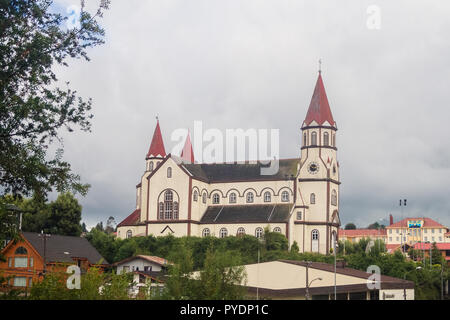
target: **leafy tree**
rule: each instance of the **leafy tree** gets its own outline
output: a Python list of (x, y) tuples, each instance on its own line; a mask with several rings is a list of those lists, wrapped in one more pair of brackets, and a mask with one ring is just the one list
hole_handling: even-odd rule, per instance
[(356, 225), (353, 223), (347, 223), (345, 226), (345, 230), (354, 230), (356, 229)]
[(62, 160), (63, 150), (61, 146), (53, 156), (48, 152), (49, 146), (56, 140), (61, 142), (61, 133), (64, 128), (70, 132), (77, 126), (83, 131), (90, 131), (92, 114), (90, 114), (92, 101), (81, 98), (70, 88), (68, 83), (63, 87), (58, 87), (58, 80), (53, 70), (54, 65), (68, 66), (69, 60), (80, 58), (88, 60), (87, 49), (103, 43), (104, 31), (97, 22), (109, 5), (109, 1), (102, 0), (97, 12), (93, 16), (84, 10), (84, 0), (81, 4), (80, 27), (72, 29), (65, 26), (67, 18), (58, 13), (52, 12), (52, 0), (13, 0), (15, 1), (0, 1), (0, 151), (0, 187), (3, 193), (30, 195), (34, 193), (44, 195), (55, 189), (59, 192), (71, 190), (85, 195), (90, 185), (80, 183), (80, 177), (72, 172), (70, 164)]
[(80, 226), (81, 218), (82, 208), (77, 199), (70, 193), (63, 193), (58, 196), (56, 200), (49, 205), (50, 211), (46, 223), (46, 232), (53, 234), (72, 236), (79, 236), (81, 233), (81, 224)]
[(432, 264), (442, 264), (444, 261), (444, 259), (441, 252), (440, 251), (437, 247), (436, 242), (433, 242), (432, 245), (431, 255), (432, 259)]
[(116, 223), (114, 217), (110, 216), (107, 221), (106, 224), (105, 232), (110, 234), (114, 232), (115, 232), (116, 228)]

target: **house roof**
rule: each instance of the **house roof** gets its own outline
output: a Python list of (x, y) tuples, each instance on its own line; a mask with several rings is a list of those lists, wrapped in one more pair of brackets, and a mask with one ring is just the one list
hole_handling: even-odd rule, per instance
[(152, 263), (156, 264), (160, 266), (166, 266), (168, 263), (169, 262), (165, 259), (157, 256), (141, 255), (137, 255), (122, 260), (113, 264), (113, 266), (117, 266), (117, 265), (121, 264), (134, 260), (138, 259), (142, 259)]
[(117, 227), (128, 226), (132, 226), (138, 224), (140, 220), (140, 214), (141, 210), (139, 209), (137, 209), (134, 211), (117, 225)]
[(378, 229), (355, 229), (351, 230), (339, 229), (338, 236), (341, 237), (369, 237), (371, 236), (375, 237), (380, 236), (386, 236), (386, 230), (384, 229), (376, 230)]
[(292, 204), (272, 204), (270, 205), (239, 205), (217, 206), (209, 206), (200, 221), (200, 223), (209, 224), (232, 223), (281, 223), (288, 222)]
[(278, 170), (275, 174), (271, 175), (262, 174), (263, 170), (270, 167), (270, 164), (266, 165), (259, 162), (255, 163), (231, 163), (209, 164), (181, 164), (185, 169), (195, 177), (201, 180), (215, 183), (218, 182), (241, 181), (276, 180), (283, 180), (295, 177), (297, 173), (297, 166), (300, 160), (298, 159), (282, 159), (278, 160)]
[(424, 222), (422, 226), (423, 227), (428, 228), (432, 227), (436, 228), (447, 228), (441, 224), (430, 218), (420, 217), (409, 217), (411, 218), (406, 218), (386, 227), (387, 228), (402, 228), (400, 227), (407, 228), (408, 226), (408, 221), (415, 220), (423, 220)]
[[(51, 235), (46, 238), (45, 251), (46, 262), (73, 262), (73, 258), (86, 258), (90, 264), (94, 264), (107, 265), (108, 263), (100, 254), (89, 242), (86, 238), (71, 236)], [(40, 233), (23, 232), (22, 235), (34, 248), (38, 252), (40, 256), (44, 257), (44, 243), (43, 238)]]
[(327, 121), (332, 127), (336, 125), (331, 112), (321, 75), (321, 72), (319, 74), (314, 91), (309, 107), (306, 117), (303, 124), (308, 126), (314, 121), (319, 125), (323, 125)]
[[(413, 247), (414, 249), (425, 250), (429, 250), (432, 244), (428, 243), (416, 243)], [(436, 243), (436, 246), (438, 250), (450, 250), (450, 243)]]
[(149, 150), (146, 157), (147, 158), (159, 156), (165, 157), (166, 155), (165, 149), (159, 124), (159, 120), (158, 119), (157, 123), (153, 136)]

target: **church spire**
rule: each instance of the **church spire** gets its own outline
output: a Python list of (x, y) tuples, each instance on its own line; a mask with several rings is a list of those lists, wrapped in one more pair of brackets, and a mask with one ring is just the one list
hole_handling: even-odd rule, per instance
[(333, 118), (325, 90), (321, 74), (321, 69), (319, 69), (319, 74), (314, 91), (309, 107), (306, 117), (303, 123), (303, 126), (308, 126), (314, 121), (320, 126), (327, 122), (328, 122), (330, 126), (336, 127), (336, 124)]
[(146, 156), (146, 160), (147, 159), (151, 157), (165, 157), (166, 155), (165, 149), (159, 124), (159, 120), (157, 116), (157, 123), (153, 136), (149, 150)]
[(194, 156), (192, 144), (190, 138), (190, 136), (189, 131), (186, 138), (185, 144), (181, 153), (180, 157), (185, 161), (190, 163), (194, 163)]

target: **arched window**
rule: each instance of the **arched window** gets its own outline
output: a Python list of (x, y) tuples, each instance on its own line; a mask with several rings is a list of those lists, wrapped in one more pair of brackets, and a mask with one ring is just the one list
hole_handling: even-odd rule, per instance
[(324, 139), (324, 146), (329, 146), (329, 136), (328, 132), (325, 132), (323, 137)]
[(172, 169), (173, 168), (169, 167), (167, 169), (167, 178), (171, 178), (172, 176)]
[(315, 146), (316, 144), (317, 146), (317, 134), (316, 132), (312, 132), (311, 135), (311, 145)]
[(197, 202), (198, 200), (198, 192), (196, 191), (194, 191), (193, 196), (193, 201)]
[(126, 234), (126, 238), (128, 239), (132, 237), (132, 231), (130, 230), (128, 230)]
[(281, 228), (279, 227), (275, 227), (273, 230), (273, 232), (281, 233)]
[(160, 162), (161, 161), (157, 161), (156, 166), (157, 168), (159, 166)]
[(311, 193), (310, 198), (310, 204), (315, 204), (315, 198), (316, 198), (314, 193)]
[(173, 192), (171, 190), (167, 190), (165, 193), (165, 201), (173, 201)]
[(331, 199), (331, 205), (337, 206), (337, 195), (336, 190), (332, 190)]
[(307, 144), (307, 136), (306, 131), (303, 135), (303, 146), (306, 146)]
[(150, 162), (149, 165), (149, 171), (152, 171), (153, 169), (153, 162)]
[(159, 203), (159, 207), (158, 218), (161, 220), (165, 219), (164, 218), (164, 203), (162, 202)]
[(229, 203), (236, 203), (236, 193), (231, 193), (229, 196)]
[(263, 229), (261, 227), (257, 227), (259, 228), (256, 228), (255, 232), (255, 236), (258, 238), (262, 238), (263, 234)]
[(333, 147), (336, 147), (336, 137), (334, 133), (332, 136), (332, 141), (333, 139), (332, 144), (333, 142)]
[(222, 238), (226, 237), (228, 234), (228, 232), (226, 228), (221, 228), (219, 233), (219, 237)]
[(271, 193), (268, 191), (264, 193), (264, 202), (271, 202)]
[(288, 202), (289, 200), (289, 193), (287, 191), (283, 191), (281, 195), (281, 198), (282, 202)]
[(220, 198), (219, 194), (215, 193), (213, 196), (213, 204), (219, 204), (220, 202)]
[(26, 248), (22, 247), (18, 247), (15, 251), (15, 254), (18, 255), (27, 255), (27, 251)]
[(319, 252), (319, 231), (317, 229), (313, 229), (311, 233), (311, 251), (314, 252)]
[(239, 227), (237, 230), (237, 236), (241, 236), (245, 235), (245, 229), (243, 227)]
[(252, 192), (248, 192), (247, 194), (246, 201), (248, 203), (253, 203), (254, 199), (254, 194)]
[(313, 229), (315, 230), (312, 230), (312, 240), (318, 240), (319, 238), (319, 231), (317, 229)]
[(205, 193), (203, 193), (202, 197), (202, 201), (205, 205), (207, 198), (207, 194)]
[(210, 236), (210, 229), (208, 228), (204, 228), (202, 232), (202, 236), (205, 237)]

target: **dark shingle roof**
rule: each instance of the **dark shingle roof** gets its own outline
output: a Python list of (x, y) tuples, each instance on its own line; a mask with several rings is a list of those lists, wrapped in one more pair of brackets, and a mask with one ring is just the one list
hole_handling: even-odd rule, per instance
[[(86, 238), (71, 236), (51, 235), (46, 238), (46, 262), (74, 262), (73, 258), (86, 258), (90, 264), (109, 264), (89, 242)], [(42, 236), (39, 233), (23, 232), (24, 238), (31, 243), (31, 244), (42, 257), (44, 256), (44, 244)]]
[(265, 167), (267, 168), (271, 165), (264, 165), (259, 162), (255, 164), (241, 163), (236, 163), (230, 164), (226, 163), (214, 164), (183, 164), (183, 166), (196, 178), (212, 182), (240, 181), (245, 180), (253, 181), (262, 180), (282, 180), (296, 176), (299, 159), (279, 159), (279, 168), (276, 174), (272, 175), (265, 175), (261, 174), (261, 169)]
[(240, 205), (218, 206), (209, 206), (199, 223), (209, 224), (214, 223), (261, 223), (263, 222), (280, 223), (288, 222), (289, 216), (292, 206), (292, 204), (273, 204), (269, 205)]

